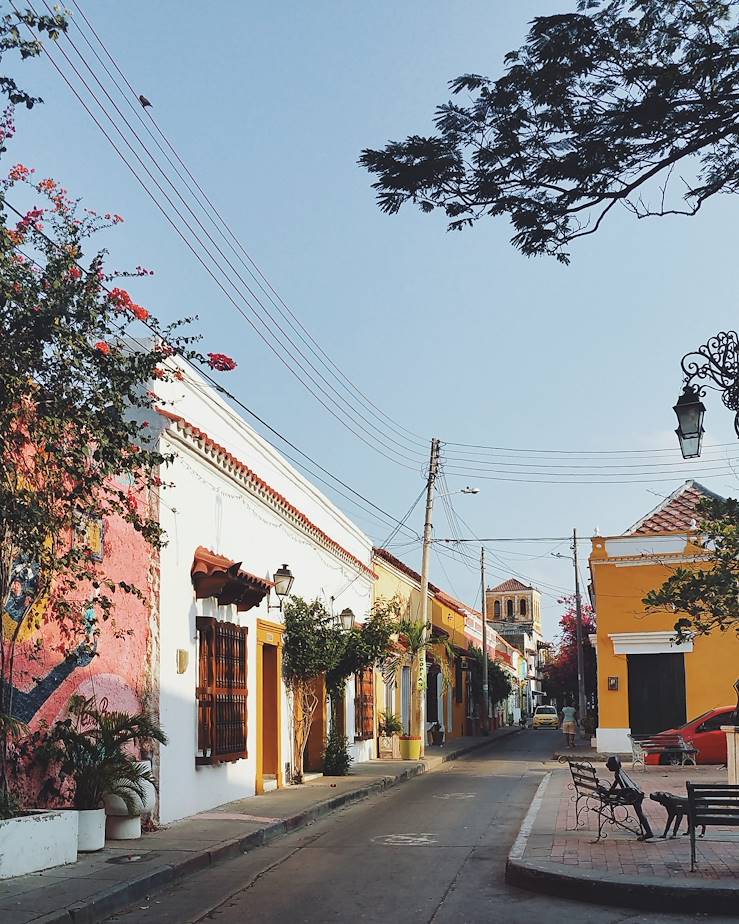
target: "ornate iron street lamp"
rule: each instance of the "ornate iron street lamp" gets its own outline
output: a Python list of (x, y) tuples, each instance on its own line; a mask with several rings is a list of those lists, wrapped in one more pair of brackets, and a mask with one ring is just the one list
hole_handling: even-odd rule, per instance
[(339, 628), (343, 629), (343, 631), (348, 632), (353, 629), (355, 621), (355, 615), (350, 608), (346, 608), (336, 617), (337, 624)]
[(278, 598), (278, 604), (274, 606), (268, 604), (268, 609), (282, 609), (283, 600), (289, 595), (294, 581), (294, 577), (287, 564), (283, 564), (282, 567), (276, 570), (273, 576), (274, 590)]
[(705, 408), (701, 400), (709, 389), (719, 391), (725, 406), (735, 412), (734, 427), (739, 438), (739, 336), (736, 331), (720, 332), (697, 349), (685, 355), (680, 362), (684, 377), (684, 388), (674, 408), (678, 421), (676, 432), (684, 459), (700, 457), (703, 432), (702, 424)]

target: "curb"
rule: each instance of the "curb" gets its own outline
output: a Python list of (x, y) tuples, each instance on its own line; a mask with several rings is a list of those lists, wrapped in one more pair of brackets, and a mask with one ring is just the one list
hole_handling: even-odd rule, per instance
[(593, 904), (618, 906), (658, 912), (675, 912), (708, 915), (735, 915), (739, 906), (739, 884), (730, 879), (682, 884), (669, 878), (645, 877), (636, 880), (599, 871), (577, 872), (552, 862), (539, 862), (523, 859), (527, 842), (536, 820), (551, 773), (542, 779), (507, 858), (504, 880), (509, 884), (530, 891)]
[[(143, 898), (153, 891), (224, 860), (235, 858), (300, 828), (343, 807), (363, 800), (435, 769), (422, 762), (418, 762), (395, 775), (382, 778), (372, 783), (319, 802), (305, 810), (252, 832), (191, 855), (180, 863), (162, 868), (129, 881), (112, 885), (105, 893), (94, 900), (79, 902), (62, 910), (52, 912), (35, 919), (32, 924), (97, 924), (106, 917)], [(442, 765), (467, 754), (492, 745), (518, 732), (518, 727), (501, 730), (506, 732), (440, 756)]]

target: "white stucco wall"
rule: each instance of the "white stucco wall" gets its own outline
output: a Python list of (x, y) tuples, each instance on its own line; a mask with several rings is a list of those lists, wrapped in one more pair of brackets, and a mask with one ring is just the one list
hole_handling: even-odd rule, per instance
[[(162, 476), (176, 485), (162, 493), (161, 522), (169, 538), (160, 559), (160, 720), (170, 740), (160, 753), (160, 820), (166, 823), (254, 793), (256, 768), (257, 702), (256, 681), (257, 617), (281, 623), (281, 612), (267, 609), (267, 599), (246, 613), (237, 613), (235, 607), (218, 607), (214, 599), (196, 601), (190, 577), (194, 551), (199, 545), (241, 563), (244, 570), (268, 579), (283, 562), (288, 564), (295, 578), (292, 593), (308, 599), (319, 598), (330, 608), (330, 598), (337, 595), (336, 610), (350, 607), (361, 621), (371, 606), (372, 578), (319, 544), (208, 461), (207, 455), (187, 445), (171, 430), (162, 434), (162, 450), (178, 454), (176, 460)], [(195, 691), (198, 670), (195, 620), (198, 615), (216, 616), (248, 627), (248, 758), (216, 767), (196, 767), (197, 723)], [(166, 387), (179, 393), (175, 406), (166, 408), (193, 423), (235, 455), (329, 535), (364, 563), (371, 566), (371, 542), (365, 535), (215, 396), (188, 388), (186, 384), (176, 383)], [(282, 764), (292, 760), (289, 720), (284, 689), (282, 697)], [(372, 742), (358, 742), (351, 752), (357, 761), (370, 758)], [(183, 674), (177, 674), (177, 649), (189, 651), (189, 666)], [(347, 697), (347, 729), (353, 729), (353, 698)]]

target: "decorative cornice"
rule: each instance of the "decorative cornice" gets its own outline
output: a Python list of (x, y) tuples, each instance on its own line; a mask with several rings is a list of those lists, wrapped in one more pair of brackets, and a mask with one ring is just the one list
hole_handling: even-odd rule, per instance
[(180, 416), (159, 407), (158, 414), (170, 422), (167, 432), (170, 437), (174, 437), (194, 451), (216, 469), (226, 474), (248, 494), (256, 498), (321, 547), (368, 577), (376, 579), (377, 573), (333, 539), (251, 469), (203, 431)]

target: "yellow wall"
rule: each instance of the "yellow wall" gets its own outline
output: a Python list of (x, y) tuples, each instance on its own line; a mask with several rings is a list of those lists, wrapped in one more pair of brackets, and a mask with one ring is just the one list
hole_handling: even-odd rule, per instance
[[(421, 597), (420, 590), (410, 578), (398, 572), (380, 558), (375, 557), (373, 561), (373, 569), (377, 576), (373, 588), (373, 601), (384, 599), (389, 600), (396, 596), (400, 597), (406, 607), (403, 616), (409, 618), (418, 618), (420, 614), (420, 608)], [(375, 685), (375, 715), (386, 711), (386, 686), (380, 675)], [(401, 679), (398, 671), (393, 696), (393, 713), (399, 717), (401, 716)]]
[[(390, 599), (397, 595), (405, 602), (406, 610), (405, 615), (410, 618), (419, 618), (421, 608), (421, 594), (417, 584), (408, 576), (401, 574), (380, 558), (374, 558), (373, 569), (378, 576), (374, 584), (374, 599)], [(466, 650), (469, 645), (464, 633), (464, 617), (429, 594), (428, 610), (432, 623), (446, 631), (452, 644)], [(466, 708), (464, 700), (457, 704), (453, 686), (455, 678), (455, 667), (452, 663), (450, 670), (452, 685), (452, 727), (447, 729), (447, 738), (457, 737), (464, 734)], [(385, 711), (386, 691), (382, 677), (378, 676), (376, 687), (376, 713)], [(400, 676), (396, 680), (393, 711), (396, 715), (401, 716), (401, 689)], [(448, 694), (444, 694), (446, 704)]]
[[(607, 558), (604, 538), (593, 539), (593, 551), (590, 559), (596, 600), (599, 728), (629, 728), (627, 655), (615, 655), (610, 633), (670, 631), (677, 620), (674, 613), (647, 613), (641, 599), (651, 590), (658, 588), (671, 574), (678, 563), (677, 558), (671, 563), (669, 554), (650, 559)], [(732, 685), (739, 676), (739, 639), (735, 633), (715, 632), (708, 636), (695, 638), (692, 652), (685, 652), (686, 715), (689, 720), (712, 708), (734, 704)], [(608, 676), (618, 678), (618, 691), (608, 690)], [(690, 563), (680, 562), (683, 567), (691, 567)]]

